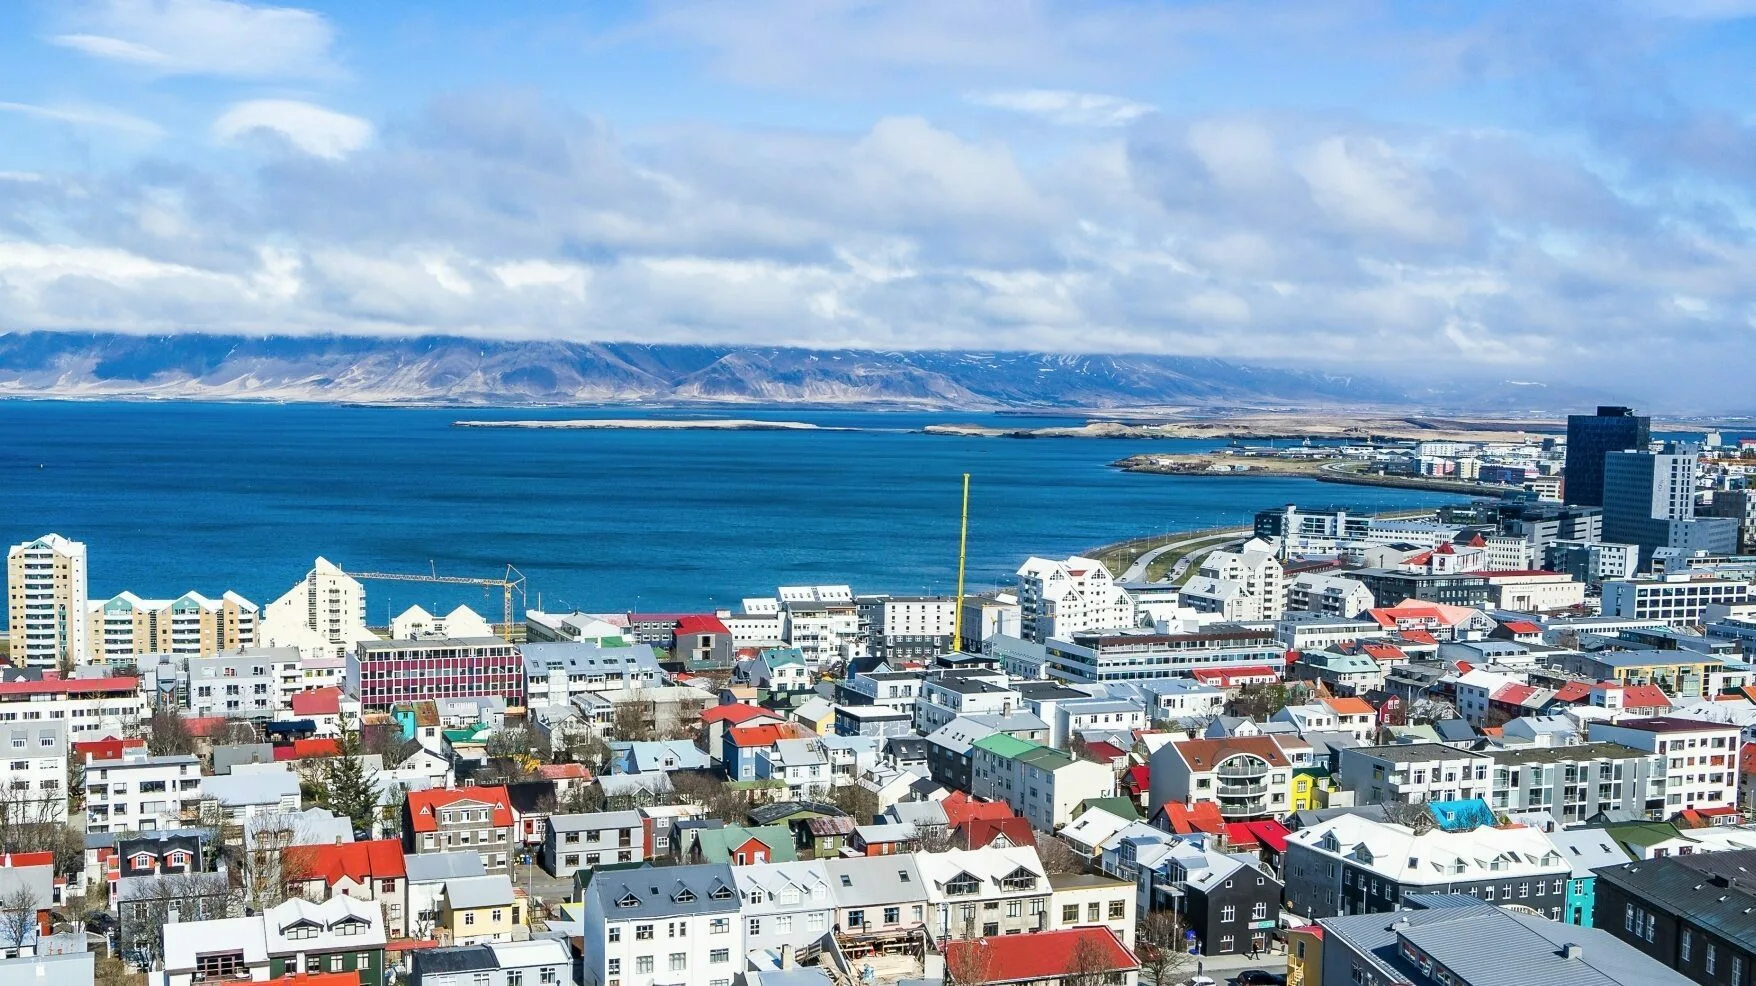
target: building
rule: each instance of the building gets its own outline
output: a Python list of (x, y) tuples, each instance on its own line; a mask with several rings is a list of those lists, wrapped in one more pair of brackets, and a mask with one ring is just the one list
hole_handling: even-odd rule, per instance
[(335, 842), (311, 845), (295, 844), (284, 850), (281, 866), (289, 889), (295, 888), (307, 900), (322, 901), (338, 896), (378, 902), (384, 912), (387, 934), (393, 938), (403, 937), (412, 930), (408, 922), (408, 881), (404, 854), (400, 843), (392, 838), (357, 842)]
[(507, 874), (499, 873), (479, 876), (446, 879), (440, 905), (438, 928), (444, 939), (462, 945), (508, 942), (528, 937), (524, 914), (525, 902), (520, 900)]
[(861, 637), (858, 610), (849, 587), (845, 585), (820, 585), (816, 586), (781, 586), (777, 592), (784, 621), (783, 641), (802, 652), (811, 668), (822, 668), (865, 654), (864, 642)]
[(191, 591), (175, 599), (146, 600), (126, 591), (108, 600), (87, 603), (87, 660), (93, 662), (120, 663), (130, 658), (151, 654), (204, 656), (255, 645), (258, 626), (258, 606), (235, 592), (228, 591), (216, 600)]
[(84, 767), (87, 832), (144, 831), (177, 827), (197, 820), (202, 796), (202, 773), (199, 759), (191, 755), (151, 756), (143, 749), (127, 749), (116, 759), (89, 759)]
[(437, 616), (415, 604), (393, 618), (389, 627), (391, 639), (416, 639), (424, 637), (474, 637), (495, 635), (493, 626), (467, 606), (459, 605), (445, 615)]
[(735, 659), (734, 635), (718, 615), (685, 615), (678, 621), (673, 637), (672, 657), (687, 671), (694, 672), (731, 669)]
[(868, 630), (867, 652), (871, 656), (891, 661), (911, 660), (923, 661), (951, 650), (955, 628), (957, 600), (951, 597), (923, 596), (862, 596), (859, 601)]
[(1106, 567), (1095, 559), (1077, 556), (1060, 561), (1032, 556), (1018, 571), (1021, 630), (1024, 638), (1037, 643), (1091, 631), (1134, 627), (1137, 621), (1134, 599), (1117, 585)]
[(125, 676), (81, 678), (63, 678), (55, 672), (32, 669), (0, 675), (0, 725), (25, 722), (62, 720), (66, 721), (70, 742), (123, 735), (148, 715), (148, 701), (141, 691), (139, 679)]
[(1217, 801), (1221, 816), (1230, 822), (1281, 815), (1289, 810), (1291, 774), (1294, 764), (1278, 741), (1270, 736), (1238, 736), (1219, 739), (1195, 739), (1165, 744), (1150, 755), (1151, 805), (1162, 805), (1170, 801)]
[(1350, 619), (1374, 607), (1375, 601), (1370, 589), (1359, 580), (1343, 576), (1308, 572), (1287, 576), (1285, 584), (1286, 595), (1285, 609), (1290, 612), (1305, 612)]
[(274, 719), (290, 709), (291, 695), (283, 695), (281, 683), (290, 667), (297, 667), (300, 659), (296, 647), (235, 649), (209, 656), (188, 657), (179, 700), (192, 716), (261, 720)]
[(1629, 407), (1599, 406), (1595, 415), (1569, 415), (1568, 420), (1567, 445), (1564, 469), (1564, 503), (1571, 505), (1605, 506), (1606, 479), (1605, 458), (1611, 452), (1646, 449), (1650, 441), (1650, 417), (1636, 416)]
[(1354, 793), (1359, 804), (1410, 804), (1488, 797), (1491, 790), (1493, 762), (1488, 756), (1437, 743), (1413, 743), (1396, 745), (1343, 748), (1340, 752), (1339, 787)]
[(601, 865), (642, 861), (649, 857), (646, 835), (646, 819), (639, 811), (624, 811), (553, 815), (549, 819), (538, 861), (544, 870), (555, 876), (569, 876), (582, 867), (595, 868)]
[(1070, 822), (1086, 799), (1113, 797), (1116, 792), (1116, 773), (1109, 765), (1076, 759), (1059, 750), (998, 733), (972, 743), (970, 795), (989, 800), (1004, 802), (1039, 831), (1052, 832)]
[[(1662, 453), (1644, 449), (1608, 452), (1604, 461), (1604, 536), (1608, 541), (1639, 545), (1643, 565), (1649, 562), (1657, 548), (1682, 547), (1705, 549), (1718, 554), (1734, 554), (1737, 548), (1736, 520), (1695, 520), (1696, 475), (1698, 462), (1696, 454), (1669, 446)], [(1698, 530), (1716, 531), (1724, 527), (1729, 534), (1715, 543), (1696, 544)]]
[(1045, 642), (1049, 678), (1074, 683), (1133, 682), (1172, 677), (1190, 677), (1197, 671), (1268, 667), (1279, 673), (1286, 666), (1286, 649), (1277, 639), (1273, 630), (1217, 622), (1194, 632), (1162, 633), (1145, 630), (1076, 633), (1069, 638), (1051, 638)]
[(1750, 885), (1750, 867), (1756, 866), (1756, 849), (1672, 856), (1598, 868), (1594, 925), (1660, 964), (1673, 968), (1691, 980), (1701, 984), (1746, 983), (1756, 961), (1756, 889)]
[(1593, 681), (1624, 686), (1655, 685), (1669, 697), (1694, 698), (1711, 694), (1708, 679), (1726, 665), (1723, 659), (1692, 650), (1639, 649), (1635, 650), (1602, 650), (1591, 653), (1562, 652), (1550, 656), (1550, 664), (1558, 670)]
[(1347, 813), (1290, 834), (1283, 863), (1287, 909), (1306, 918), (1396, 911), (1409, 894), (1463, 894), (1488, 902), (1525, 907), (1555, 921), (1561, 918), (1572, 868), (1540, 830), (1529, 827), (1481, 827), (1459, 833), (1434, 829), (1418, 835), (1408, 827)]
[(410, 986), (537, 986), (572, 982), (573, 961), (565, 943), (550, 938), (516, 942), (500, 942), (421, 949), (408, 953), (409, 971), (403, 982)]
[(408, 792), (403, 809), (402, 836), (404, 851), (411, 854), (445, 852), (474, 849), (486, 872), (504, 872), (510, 864), (514, 845), (514, 820), (507, 789), (503, 786)]
[(1497, 750), (1486, 754), (1493, 762), (1491, 807), (1499, 813), (1546, 809), (1563, 825), (1581, 823), (1603, 812), (1616, 812), (1635, 817), (1665, 817), (1666, 757), (1614, 743), (1597, 742), (1578, 745)]
[(81, 662), (89, 652), (88, 635), (87, 554), (85, 545), (53, 533), (8, 548), (7, 562), (8, 629), (12, 664), (22, 667), (45, 668), (70, 667)]
[(775, 862), (734, 867), (733, 872), (742, 901), (741, 913), (745, 926), (745, 945), (748, 952), (766, 952), (778, 956), (783, 948), (791, 947), (795, 953), (822, 939), (834, 923), (835, 904), (826, 863), (819, 861)]
[(366, 594), (360, 582), (326, 559), (319, 557), (304, 579), (262, 610), (258, 628), (258, 643), (272, 647), (297, 647), (304, 656), (345, 657), (359, 642), (378, 639), (366, 628)]
[(1040, 931), (1048, 926), (1048, 908), (1051, 892), (1049, 880), (1033, 847), (998, 848), (993, 846), (977, 849), (914, 853), (914, 860), (926, 893), (927, 927), (937, 940), (984, 938)]
[(1119, 934), (1105, 925), (1038, 932), (1030, 938), (1001, 937), (947, 942), (944, 952), (946, 986), (1070, 986), (1087, 981), (1124, 986), (1137, 986), (1141, 964)]
[(731, 865), (702, 864), (654, 869), (647, 867), (595, 871), (580, 893), (584, 912), (583, 986), (657, 986), (689, 982), (703, 986), (730, 986), (742, 970), (746, 948), (740, 898)]
[(1287, 598), (1283, 568), (1272, 547), (1262, 539), (1252, 538), (1235, 551), (1215, 550), (1203, 557), (1196, 576), (1187, 583), (1179, 595), (1179, 604), (1201, 613), (1217, 614), (1227, 621), (1278, 620), (1286, 608)]
[(1567, 923), (1593, 928), (1595, 921), (1596, 870), (1608, 866), (1619, 866), (1629, 861), (1629, 855), (1618, 846), (1617, 842), (1604, 828), (1588, 826), (1575, 828), (1546, 828), (1545, 832), (1572, 869), (1572, 878), (1568, 885), (1562, 920)]
[(1433, 906), (1401, 911), (1393, 921), (1373, 914), (1318, 920), (1300, 940), (1316, 959), (1316, 975), (1306, 963), (1306, 984), (1447, 984), (1451, 986), (1511, 986), (1515, 984), (1590, 984), (1594, 986), (1685, 986), (1688, 980), (1664, 966), (1648, 960), (1609, 934), (1479, 902), (1428, 896), (1416, 902)]
[(1022, 707), (1021, 693), (1007, 686), (1005, 674), (981, 671), (947, 671), (922, 679), (919, 699), (913, 706), (916, 731), (927, 735), (960, 716), (979, 715), (1007, 716)]
[(40, 721), (31, 723), (13, 722), (0, 724), (0, 771), (0, 800), (10, 823), (59, 822), (66, 818), (69, 790), (69, 742), (66, 722)]
[(1137, 907), (1143, 911), (1174, 911), (1182, 914), (1194, 936), (1191, 946), (1206, 956), (1262, 952), (1278, 926), (1283, 886), (1273, 873), (1246, 855), (1222, 853), (1210, 838), (1198, 835), (1176, 835), (1138, 824), (1112, 838), (1103, 858), (1103, 870), (1136, 884)]
[(380, 986), (386, 980), (385, 949), (387, 938), (380, 909), (372, 903), (341, 895), (319, 904), (296, 897), (249, 917), (169, 923), (164, 928), (163, 986), (191, 986), (200, 982), (288, 980), (297, 974), (354, 973), (360, 986)]
[(1614, 722), (1595, 720), (1589, 723), (1587, 735), (1590, 742), (1611, 742), (1663, 757), (1666, 761), (1663, 789), (1665, 797), (1663, 810), (1666, 815), (1689, 809), (1716, 808), (1737, 805), (1738, 759), (1740, 732), (1738, 725), (1668, 717), (1655, 717)]
[(1496, 569), (1477, 572), (1489, 583), (1490, 604), (1501, 610), (1528, 613), (1553, 612), (1583, 605), (1585, 597), (1585, 585), (1566, 574), (1539, 570), (1506, 570)]
[(1632, 578), (1639, 570), (1639, 545), (1597, 541), (1570, 540), (1555, 540), (1544, 547), (1543, 566), (1547, 570), (1564, 573), (1583, 583), (1596, 584), (1615, 579)]
[(1751, 601), (1751, 584), (1749, 580), (1703, 572), (1686, 571), (1650, 577), (1607, 580), (1602, 585), (1602, 614), (1607, 617), (1660, 620), (1675, 628), (1703, 624), (1706, 607), (1710, 605), (1740, 605)]
[(531, 709), (570, 705), (577, 697), (594, 693), (614, 693), (663, 686), (667, 678), (649, 644), (618, 645), (589, 642), (550, 642), (524, 645), (517, 650), (523, 662), (525, 704)]
[(1077, 927), (1108, 926), (1124, 941), (1135, 941), (1136, 909), (1136, 887), (1128, 881), (1097, 873), (1049, 874), (1052, 893), (1049, 911), (1049, 931)]
[(525, 665), (517, 648), (499, 637), (455, 639), (379, 640), (360, 641), (348, 657), (345, 691), (358, 697), (367, 710), (387, 710), (397, 703), (444, 698), (461, 698), (489, 695), (506, 696), (510, 704), (524, 705)]
[(1408, 600), (1471, 608), (1484, 608), (1491, 602), (1488, 581), (1478, 573), (1447, 573), (1437, 574), (1380, 568), (1369, 568), (1351, 571), (1348, 577), (1365, 584), (1380, 608), (1393, 607)]

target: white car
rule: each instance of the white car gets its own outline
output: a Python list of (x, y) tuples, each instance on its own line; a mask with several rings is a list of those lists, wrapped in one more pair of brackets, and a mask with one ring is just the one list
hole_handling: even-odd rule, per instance
[(1186, 986), (1218, 986), (1216, 980), (1211, 977), (1203, 975), (1198, 975), (1188, 980)]

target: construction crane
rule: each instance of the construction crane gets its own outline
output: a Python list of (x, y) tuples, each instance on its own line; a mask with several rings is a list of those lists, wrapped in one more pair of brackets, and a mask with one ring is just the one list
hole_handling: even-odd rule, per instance
[(953, 653), (962, 651), (962, 618), (964, 599), (965, 564), (967, 544), (968, 508), (970, 474), (964, 473), (962, 477), (963, 483), (962, 504), (956, 596), (954, 612)]
[(476, 585), (486, 588), (499, 587), (503, 592), (504, 605), (502, 630), (510, 640), (513, 623), (513, 593), (517, 592), (521, 601), (525, 599), (525, 576), (509, 563), (504, 579), (487, 579), (436, 575), (436, 569), (432, 574), (402, 573), (349, 572), (345, 573), (358, 580), (371, 580)]

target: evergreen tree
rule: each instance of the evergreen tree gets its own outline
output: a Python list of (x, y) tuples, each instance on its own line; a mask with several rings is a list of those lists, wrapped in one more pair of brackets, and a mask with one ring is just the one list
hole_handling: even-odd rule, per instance
[(364, 763), (362, 744), (358, 730), (344, 720), (338, 743), (339, 755), (328, 760), (320, 773), (315, 798), (318, 804), (336, 814), (350, 819), (356, 834), (370, 837), (377, 814), (378, 793)]

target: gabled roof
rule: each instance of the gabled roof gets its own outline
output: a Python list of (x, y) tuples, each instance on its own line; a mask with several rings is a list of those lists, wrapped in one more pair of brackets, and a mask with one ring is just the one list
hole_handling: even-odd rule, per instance
[(939, 802), (949, 826), (956, 827), (975, 819), (997, 819), (1014, 817), (1015, 813), (1009, 805), (1003, 802), (991, 802), (976, 798), (961, 791), (956, 791)]
[(338, 687), (325, 687), (293, 694), (290, 700), (293, 716), (337, 715), (340, 711), (340, 701), (343, 691)]
[(1216, 834), (1222, 831), (1225, 824), (1216, 801), (1197, 801), (1189, 804), (1179, 801), (1169, 801), (1164, 804), (1152, 820), (1153, 824), (1163, 830), (1179, 834), (1189, 834), (1197, 832)]
[(1003, 836), (1012, 846), (1036, 845), (1035, 833), (1028, 820), (1020, 817), (1001, 819), (973, 819), (958, 827), (962, 837), (959, 841), (968, 849), (984, 848)]
[(1358, 714), (1373, 715), (1377, 711), (1371, 704), (1360, 698), (1354, 697), (1344, 698), (1319, 698), (1319, 702), (1338, 715), (1354, 715)]
[[(996, 936), (947, 942), (944, 947), (947, 983), (966, 985), (1068, 980), (1080, 974), (1120, 974), (1140, 969), (1140, 962), (1107, 925), (1038, 932), (1028, 935)], [(1075, 969), (1076, 955), (1095, 960), (1096, 969)]]
[(312, 846), (289, 850), (289, 854), (299, 858), (300, 879), (321, 879), (331, 887), (344, 878), (359, 884), (374, 879), (406, 878), (404, 853), (398, 840), (384, 839), (364, 842)]
[(410, 791), (407, 796), (407, 806), (415, 832), (433, 832), (438, 830), (438, 813), (440, 809), (467, 803), (491, 808), (490, 820), (484, 824), (496, 826), (509, 826), (514, 824), (508, 791), (502, 786), (420, 791)]

